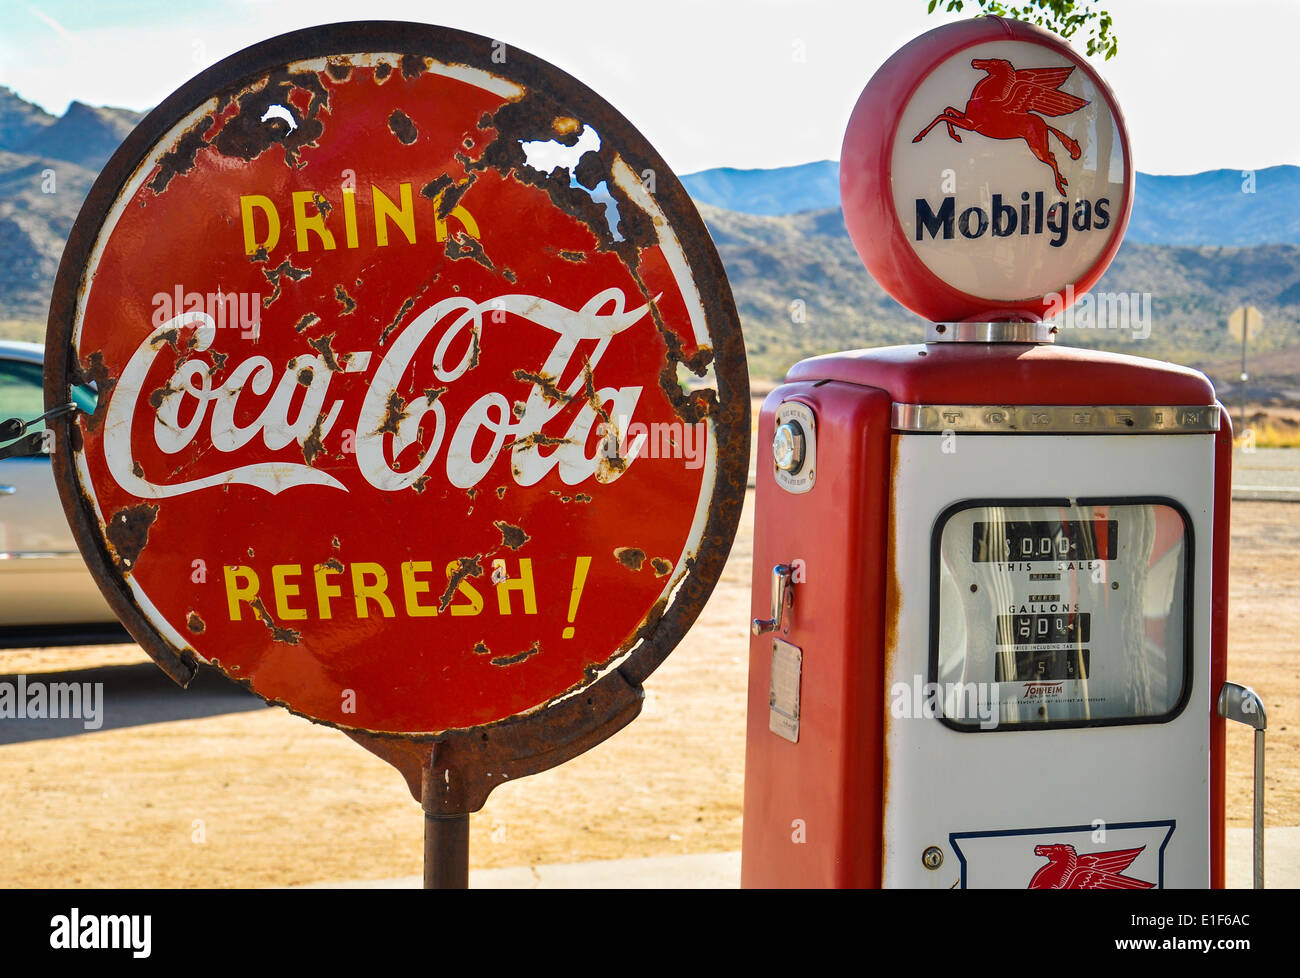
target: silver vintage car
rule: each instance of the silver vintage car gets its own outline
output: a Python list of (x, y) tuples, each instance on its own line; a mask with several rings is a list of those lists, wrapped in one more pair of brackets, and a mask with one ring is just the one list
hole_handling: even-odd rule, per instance
[[(0, 459), (0, 647), (23, 645), (122, 640), (126, 636), (97, 587), (73, 539), (60, 501), (47, 455)], [(0, 340), (0, 420), (11, 418), (32, 419), (43, 414), (43, 348), (35, 344)], [(85, 386), (72, 393), (80, 409), (93, 411), (97, 393)]]

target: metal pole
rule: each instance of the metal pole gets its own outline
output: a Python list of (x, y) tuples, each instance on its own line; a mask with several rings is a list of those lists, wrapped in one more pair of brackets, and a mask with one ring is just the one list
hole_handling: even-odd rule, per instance
[(1241, 433), (1243, 437), (1246, 429), (1246, 411), (1247, 389), (1246, 354), (1249, 320), (1249, 312), (1243, 314), (1242, 329), (1242, 354), (1240, 378), (1241, 384)]
[(1264, 791), (1265, 787), (1264, 766), (1265, 729), (1256, 728), (1255, 733), (1255, 775), (1253, 841), (1254, 889), (1264, 889)]
[(468, 889), (469, 849), (469, 815), (438, 815), (425, 811), (424, 859), (424, 889)]

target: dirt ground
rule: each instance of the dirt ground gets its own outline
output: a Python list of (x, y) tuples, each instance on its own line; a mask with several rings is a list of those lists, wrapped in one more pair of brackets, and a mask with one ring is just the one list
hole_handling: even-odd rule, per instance
[[(0, 887), (253, 887), (411, 876), (421, 873), (422, 815), (395, 771), (340, 734), (275, 709), (0, 746), (0, 783), (6, 787), (0, 823)], [(699, 623), (647, 684), (642, 716), (611, 740), (556, 770), (498, 788), (471, 822), (471, 865), (480, 868), (740, 849), (753, 495), (751, 490), (731, 560)], [(1269, 718), (1267, 821), (1271, 825), (1300, 825), (1300, 506), (1287, 503), (1234, 503), (1230, 677), (1254, 686), (1265, 699)], [(3, 672), (13, 674), (143, 660), (135, 647), (5, 652)], [(1242, 726), (1229, 725), (1228, 815), (1231, 826), (1249, 826), (1252, 734)]]

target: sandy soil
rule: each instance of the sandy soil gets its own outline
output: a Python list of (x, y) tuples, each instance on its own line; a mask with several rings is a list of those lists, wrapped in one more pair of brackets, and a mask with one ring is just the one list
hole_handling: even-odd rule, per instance
[[(0, 825), (0, 887), (271, 886), (416, 875), (421, 871), (422, 814), (397, 773), (340, 734), (275, 709), (90, 734), (73, 738), (0, 746), (0, 781), (7, 789)], [(647, 684), (646, 710), (626, 731), (562, 767), (497, 789), (471, 823), (471, 865), (490, 867), (726, 850), (740, 848), (753, 492), (722, 582), (690, 635)], [(1230, 676), (1258, 689), (1269, 708), (1268, 824), (1300, 825), (1300, 663), (1295, 640), (1300, 628), (1300, 506), (1249, 502), (1234, 505)], [(142, 660), (138, 648), (114, 648), (5, 652), (3, 671), (10, 674)], [(1229, 731), (1229, 824), (1249, 825), (1252, 734), (1240, 727)]]

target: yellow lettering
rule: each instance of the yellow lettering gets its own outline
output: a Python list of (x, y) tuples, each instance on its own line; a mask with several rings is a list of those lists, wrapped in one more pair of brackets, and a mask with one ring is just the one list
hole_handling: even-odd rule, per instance
[(292, 205), (296, 239), (296, 250), (307, 251), (310, 247), (308, 236), (309, 231), (316, 233), (326, 250), (333, 250), (335, 246), (333, 235), (325, 226), (324, 218), (317, 206), (315, 214), (308, 216), (306, 212), (306, 203), (315, 201), (316, 195), (314, 191), (295, 191), (292, 195)]
[(345, 189), (343, 193), (343, 204), (346, 244), (349, 249), (358, 247), (358, 237), (356, 217), (356, 195), (355, 190)]
[[(357, 617), (369, 617), (367, 599), (374, 600), (379, 604), (383, 617), (395, 617), (393, 606), (385, 593), (387, 582), (386, 572), (380, 564), (365, 562), (351, 564), (354, 595)], [(367, 585), (365, 578), (368, 573), (375, 579)]]
[(314, 577), (319, 615), (321, 619), (332, 619), (332, 610), (330, 604), (330, 598), (341, 596), (342, 592), (340, 587), (328, 583), (327, 575), (341, 573), (341, 567), (337, 568), (322, 564), (314, 565)]
[(436, 616), (438, 607), (419, 605), (418, 595), (431, 591), (430, 582), (417, 580), (415, 575), (419, 573), (429, 573), (432, 569), (432, 562), (404, 562), (401, 566), (406, 612), (412, 617)]
[(296, 577), (301, 573), (301, 565), (295, 564), (272, 565), (273, 590), (276, 609), (278, 616), (285, 619), (307, 619), (307, 610), (288, 607), (288, 598), (296, 596), (300, 593), (300, 587), (296, 584), (289, 584), (286, 579), (291, 576)]
[(412, 245), (416, 241), (411, 183), (402, 183), (399, 188), (400, 208), (377, 187), (372, 185), (372, 194), (377, 245), (382, 246), (388, 245), (388, 231), (387, 220), (391, 219)]
[[(280, 222), (277, 210), (271, 200), (263, 195), (241, 195), (240, 200), (241, 223), (246, 254), (253, 254), (262, 246), (269, 252), (277, 245), (280, 234)], [(254, 212), (255, 207), (266, 216), (268, 228), (266, 241), (258, 242), (256, 234)]]
[(511, 614), (512, 610), (509, 591), (514, 590), (522, 591), (524, 614), (537, 614), (535, 591), (531, 567), (531, 558), (520, 558), (520, 574), (518, 579), (508, 578), (496, 585), (498, 602), (500, 613), (504, 615)]
[[(240, 601), (245, 602), (251, 606), (258, 594), (259, 582), (257, 575), (250, 567), (225, 565), (223, 569), (227, 596), (230, 621), (241, 621)], [(242, 579), (243, 585), (237, 584), (236, 579)]]

